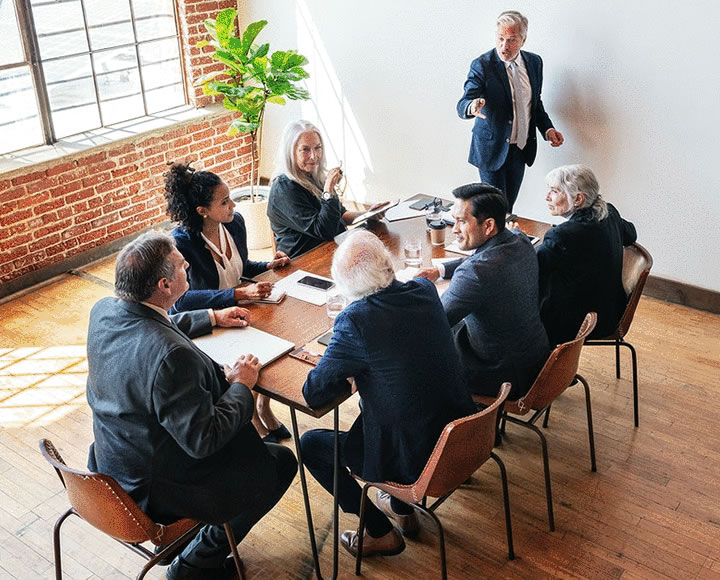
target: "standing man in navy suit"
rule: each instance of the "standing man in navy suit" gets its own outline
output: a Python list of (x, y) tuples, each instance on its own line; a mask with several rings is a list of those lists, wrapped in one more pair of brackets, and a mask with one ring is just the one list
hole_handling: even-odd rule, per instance
[(542, 60), (538, 55), (521, 50), (527, 35), (527, 18), (517, 11), (505, 11), (499, 15), (496, 24), (496, 48), (483, 54), (472, 62), (464, 88), (464, 93), (457, 105), (457, 113), (462, 119), (475, 118), (468, 162), (477, 167), (482, 181), (492, 185), (504, 192), (511, 212), (523, 179), (525, 167), (533, 164), (537, 152), (536, 127), (553, 147), (563, 145), (563, 135), (555, 129), (544, 108), (541, 97), (542, 81)]

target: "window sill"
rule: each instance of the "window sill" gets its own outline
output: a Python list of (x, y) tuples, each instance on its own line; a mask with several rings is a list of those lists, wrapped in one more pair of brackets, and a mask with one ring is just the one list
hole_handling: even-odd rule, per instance
[(34, 147), (6, 154), (0, 156), (0, 173), (8, 172), (50, 161), (98, 147), (135, 137), (225, 110), (220, 104), (214, 104), (204, 108), (195, 108), (189, 105), (179, 107), (150, 116), (136, 119), (82, 133), (62, 139), (55, 144)]

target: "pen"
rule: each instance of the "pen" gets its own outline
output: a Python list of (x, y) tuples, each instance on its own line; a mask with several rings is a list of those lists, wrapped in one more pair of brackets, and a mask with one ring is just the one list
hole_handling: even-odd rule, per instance
[(240, 281), (251, 283), (257, 283), (257, 281), (251, 277), (241, 276), (239, 278)]

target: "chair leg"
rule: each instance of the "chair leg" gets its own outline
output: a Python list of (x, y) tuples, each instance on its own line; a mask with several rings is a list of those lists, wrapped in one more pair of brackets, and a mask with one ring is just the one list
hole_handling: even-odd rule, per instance
[(358, 543), (356, 561), (355, 576), (361, 576), (361, 569), (363, 545), (363, 540), (365, 529), (365, 514), (368, 492), (368, 491), (372, 484), (367, 483), (363, 486), (362, 493), (360, 511), (358, 530)]
[(506, 527), (508, 550), (508, 558), (512, 561), (515, 557), (513, 544), (509, 498), (506, 470), (503, 461), (493, 452), (491, 452), (490, 457), (497, 463), (500, 470), (503, 491), (504, 507), (506, 523)]
[(543, 433), (534, 425), (528, 422), (516, 418), (509, 415), (507, 415), (507, 420), (519, 425), (524, 426), (534, 431), (540, 439), (543, 459), (546, 491), (546, 495), (548, 515), (549, 525), (550, 531), (555, 531), (551, 486), (547, 445), (546, 439)]
[(544, 419), (542, 424), (543, 428), (547, 428), (548, 426), (549, 417), (550, 413), (551, 405), (549, 405), (546, 409)]
[(593, 472), (597, 472), (596, 465), (596, 460), (594, 440), (594, 434), (592, 418), (591, 399), (589, 386), (586, 380), (580, 375), (575, 375), (583, 385), (585, 393), (587, 418), (589, 443), (590, 448), (591, 468)]
[(229, 523), (225, 522), (224, 525), (225, 532), (230, 546), (233, 558), (240, 580), (246, 580), (244, 569), (244, 565), (242, 561), (239, 556), (237, 548), (237, 543), (235, 538), (234, 533)]
[(419, 504), (415, 504), (415, 507), (430, 517), (435, 522), (438, 532), (440, 548), (441, 564), (441, 576), (442, 580), (447, 580), (447, 575), (446, 554), (444, 534), (442, 524), (432, 508), (429, 509)]
[(635, 427), (639, 427), (639, 412), (638, 408), (639, 404), (638, 381), (637, 362), (637, 356), (636, 351), (632, 344), (631, 344), (623, 340), (619, 341), (619, 345), (626, 346), (631, 352), (632, 363), (633, 385), (634, 418)]
[(70, 508), (60, 516), (56, 522), (53, 529), (53, 547), (54, 551), (55, 573), (56, 580), (62, 580), (61, 548), (60, 543), (60, 529), (63, 522), (72, 514), (77, 512), (72, 508)]
[(615, 347), (616, 369), (616, 378), (619, 379), (621, 378), (620, 361), (620, 348), (619, 348), (621, 343), (619, 339), (615, 339)]

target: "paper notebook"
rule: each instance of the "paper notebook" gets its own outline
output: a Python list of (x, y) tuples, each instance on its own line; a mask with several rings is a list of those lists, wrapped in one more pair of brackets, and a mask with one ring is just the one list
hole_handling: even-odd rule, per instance
[(317, 341), (323, 338), (330, 332), (327, 332), (302, 346), (288, 353), (293, 357), (313, 365), (317, 365), (325, 351), (326, 347), (327, 346)]
[(258, 357), (262, 366), (266, 365), (294, 349), (294, 343), (276, 336), (249, 326), (240, 328), (215, 328), (211, 334), (196, 338), (193, 341), (199, 348), (220, 364), (232, 365), (241, 354), (252, 354)]

